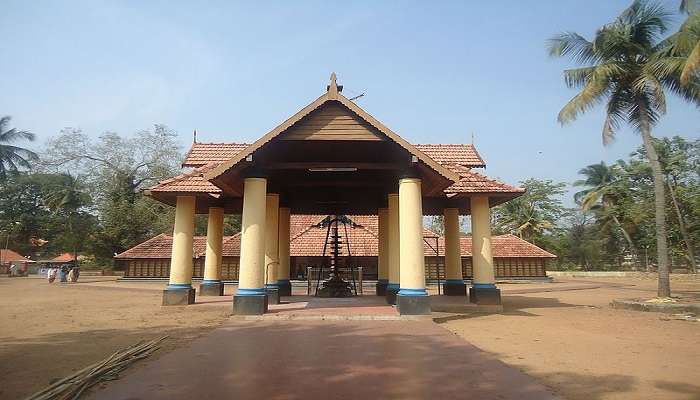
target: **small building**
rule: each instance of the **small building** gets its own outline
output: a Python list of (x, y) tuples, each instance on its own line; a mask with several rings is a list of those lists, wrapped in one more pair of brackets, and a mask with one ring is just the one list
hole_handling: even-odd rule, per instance
[[(496, 278), (501, 279), (541, 279), (546, 277), (546, 262), (556, 256), (516, 236), (508, 234), (493, 237), (492, 241)], [(323, 257), (327, 231), (319, 223), (327, 216), (317, 215), (292, 215), (290, 223), (290, 274), (292, 278), (305, 279), (308, 266), (315, 268), (328, 265), (330, 256)], [(348, 225), (347, 232), (340, 230), (341, 240), (344, 244), (341, 259), (343, 265), (363, 268), (364, 279), (377, 279), (378, 269), (378, 229), (377, 216), (349, 216), (352, 223)], [(125, 271), (125, 278), (167, 278), (169, 274), (170, 260), (172, 249), (172, 235), (160, 234), (115, 256), (117, 266)], [(427, 280), (444, 280), (444, 238), (424, 228), (424, 249)], [(224, 237), (223, 242), (221, 272), (223, 280), (238, 281), (240, 248), (240, 234)], [(206, 243), (206, 236), (195, 236), (193, 242), (193, 277), (203, 278)], [(472, 278), (471, 236), (461, 236), (460, 247), (463, 275), (467, 280)]]
[(18, 271), (23, 271), (22, 275), (27, 272), (28, 272), (29, 266), (36, 262), (21, 255), (15, 251), (10, 249), (0, 249), (0, 274), (9, 274), (10, 270), (10, 267), (14, 265)]

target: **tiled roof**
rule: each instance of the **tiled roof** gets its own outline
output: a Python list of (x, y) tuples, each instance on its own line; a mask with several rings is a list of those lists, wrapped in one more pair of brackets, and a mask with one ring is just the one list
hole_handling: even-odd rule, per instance
[(4, 264), (17, 261), (24, 262), (29, 262), (31, 263), (36, 262), (24, 257), (18, 253), (10, 249), (0, 249), (0, 262)]
[(417, 144), (415, 147), (439, 163), (446, 166), (453, 165), (458, 165), (468, 167), (485, 167), (486, 165), (484, 161), (472, 144)]
[(56, 263), (74, 261), (75, 259), (74, 255), (70, 253), (66, 252), (50, 260), (52, 262), (58, 262)]
[[(172, 249), (172, 235), (160, 234), (121, 253), (114, 257), (118, 259), (145, 258), (170, 258)], [(232, 236), (225, 236), (223, 240), (223, 256), (231, 256), (236, 257), (240, 255), (240, 233)], [(195, 258), (204, 257), (206, 250), (206, 236), (193, 236), (193, 255)]]
[(203, 178), (202, 174), (217, 165), (214, 163), (210, 163), (203, 166), (194, 169), (194, 170), (181, 174), (169, 179), (160, 182), (156, 185), (148, 189), (150, 192), (181, 192), (204, 193), (219, 194), (223, 191), (218, 187)]
[[(444, 165), (453, 164), (469, 167), (485, 167), (485, 162), (472, 144), (417, 144), (415, 147), (437, 162)], [(193, 143), (182, 164), (185, 167), (199, 167), (213, 162), (220, 163), (228, 160), (247, 147), (250, 144), (242, 143)]]
[[(556, 256), (546, 251), (531, 243), (511, 234), (492, 236), (492, 256), (499, 258), (519, 258), (523, 257), (530, 258), (556, 258)], [(460, 240), (461, 256), (471, 256), (472, 242), (471, 236), (462, 236)]]
[[(472, 144), (423, 144), (414, 146), (439, 163), (460, 176), (460, 181), (454, 184), (445, 190), (445, 194), (472, 193), (523, 193), (524, 190), (494, 180), (474, 171), (472, 167), (484, 167), (485, 163)], [(195, 166), (194, 170), (163, 181), (148, 190), (155, 192), (180, 192), (220, 194), (222, 190), (203, 178), (203, 174), (239, 152), (249, 145), (240, 143), (194, 143), (182, 166)]]
[(241, 143), (199, 143), (195, 142), (187, 154), (182, 164), (183, 167), (199, 167), (213, 162), (220, 163), (228, 160), (244, 149), (249, 146), (249, 144)]
[(524, 193), (526, 189), (511, 186), (491, 178), (489, 178), (471, 169), (462, 167), (452, 167), (460, 176), (460, 181), (445, 189), (445, 193), (449, 194), (468, 193)]
[[(327, 216), (321, 215), (292, 215), (290, 229), (290, 256), (321, 256), (323, 252), (323, 244), (326, 238), (327, 228), (318, 228), (318, 223)], [(378, 252), (377, 223), (377, 217), (367, 216), (348, 216), (352, 221), (360, 226), (347, 227), (347, 236), (350, 240), (350, 251), (353, 256), (376, 256)], [(533, 244), (512, 235), (508, 234), (492, 237), (493, 256), (500, 258), (517, 258), (522, 257), (545, 258), (552, 258), (557, 257)], [(171, 258), (172, 235), (161, 234), (142, 243), (116, 256), (117, 259), (148, 258)], [(224, 237), (223, 255), (236, 257), (240, 255), (240, 234)], [(424, 229), (424, 252), (426, 256), (435, 255), (435, 238), (436, 234), (428, 229)], [(195, 236), (193, 242), (194, 258), (205, 256), (206, 242), (206, 236)], [(467, 257), (471, 256), (471, 236), (462, 236), (460, 239), (461, 255)], [(438, 237), (437, 242), (440, 256), (444, 256), (444, 238)], [(345, 229), (340, 225), (340, 234), (344, 243), (346, 242)], [(347, 246), (343, 245), (343, 255), (347, 255)]]

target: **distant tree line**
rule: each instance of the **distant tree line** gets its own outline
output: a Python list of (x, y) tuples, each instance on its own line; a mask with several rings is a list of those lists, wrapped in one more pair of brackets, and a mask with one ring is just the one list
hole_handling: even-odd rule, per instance
[[(112, 265), (114, 255), (160, 233), (172, 233), (174, 209), (143, 195), (144, 189), (179, 173), (183, 155), (174, 133), (164, 125), (155, 125), (153, 129), (140, 131), (128, 137), (107, 131), (94, 140), (80, 130), (67, 128), (48, 140), (42, 152), (38, 155), (25, 149), (15, 147), (26, 162), (19, 162), (17, 157), (6, 158), (1, 146), (3, 167), (0, 174), (0, 236), (11, 248), (34, 259), (47, 258), (63, 252), (70, 252), (85, 256), (96, 265)], [(240, 230), (239, 217), (231, 216), (226, 218), (226, 234), (232, 234)], [(196, 234), (206, 234), (206, 216), (197, 216)], [(34, 135), (26, 132), (14, 135), (13, 140), (34, 140)], [(9, 117), (2, 131), (8, 132)], [(6, 137), (0, 134), (0, 143), (7, 142)]]
[[(527, 189), (526, 194), (493, 209), (494, 232), (515, 234), (558, 255), (552, 266), (561, 269), (590, 270), (637, 270), (655, 266), (657, 257), (654, 196), (652, 170), (647, 160), (644, 147), (640, 147), (626, 160), (619, 160), (610, 166), (602, 162), (584, 167), (579, 172), (581, 179), (572, 183), (578, 189), (574, 195), (575, 207), (565, 207), (564, 202), (567, 184), (548, 180), (529, 179), (521, 182), (521, 186)], [(669, 253), (673, 268), (684, 268), (695, 271), (700, 242), (700, 140), (690, 140), (677, 136), (670, 138), (654, 139), (655, 147), (660, 156), (665, 182)]]

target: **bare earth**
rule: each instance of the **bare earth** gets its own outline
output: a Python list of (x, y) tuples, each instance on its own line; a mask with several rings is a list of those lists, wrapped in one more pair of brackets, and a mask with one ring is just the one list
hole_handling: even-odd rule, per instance
[[(675, 320), (668, 315), (611, 309), (608, 305), (613, 298), (649, 298), (654, 296), (655, 280), (639, 278), (560, 279), (552, 284), (501, 284), (504, 295), (505, 313), (498, 315), (475, 315), (457, 319), (447, 319), (442, 325), (484, 350), (538, 379), (566, 399), (700, 399), (700, 322)], [(230, 298), (201, 298), (206, 303), (185, 307), (160, 307), (162, 283), (118, 283), (106, 278), (81, 279), (80, 283), (72, 285), (49, 284), (41, 278), (0, 278), (0, 399), (17, 399), (32, 393), (54, 380), (102, 359), (115, 351), (143, 339), (150, 339), (166, 334), (171, 336), (156, 358), (228, 320), (231, 307)], [(700, 280), (681, 276), (681, 281), (673, 281), (674, 293), (700, 300)]]

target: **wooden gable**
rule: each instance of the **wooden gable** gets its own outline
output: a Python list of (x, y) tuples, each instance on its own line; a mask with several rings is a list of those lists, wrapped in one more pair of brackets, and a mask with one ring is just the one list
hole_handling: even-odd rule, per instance
[(281, 140), (340, 140), (363, 141), (377, 141), (386, 140), (386, 137), (382, 134), (374, 127), (344, 106), (338, 102), (328, 102), (311, 113), (299, 121), (289, 128), (278, 138)]

